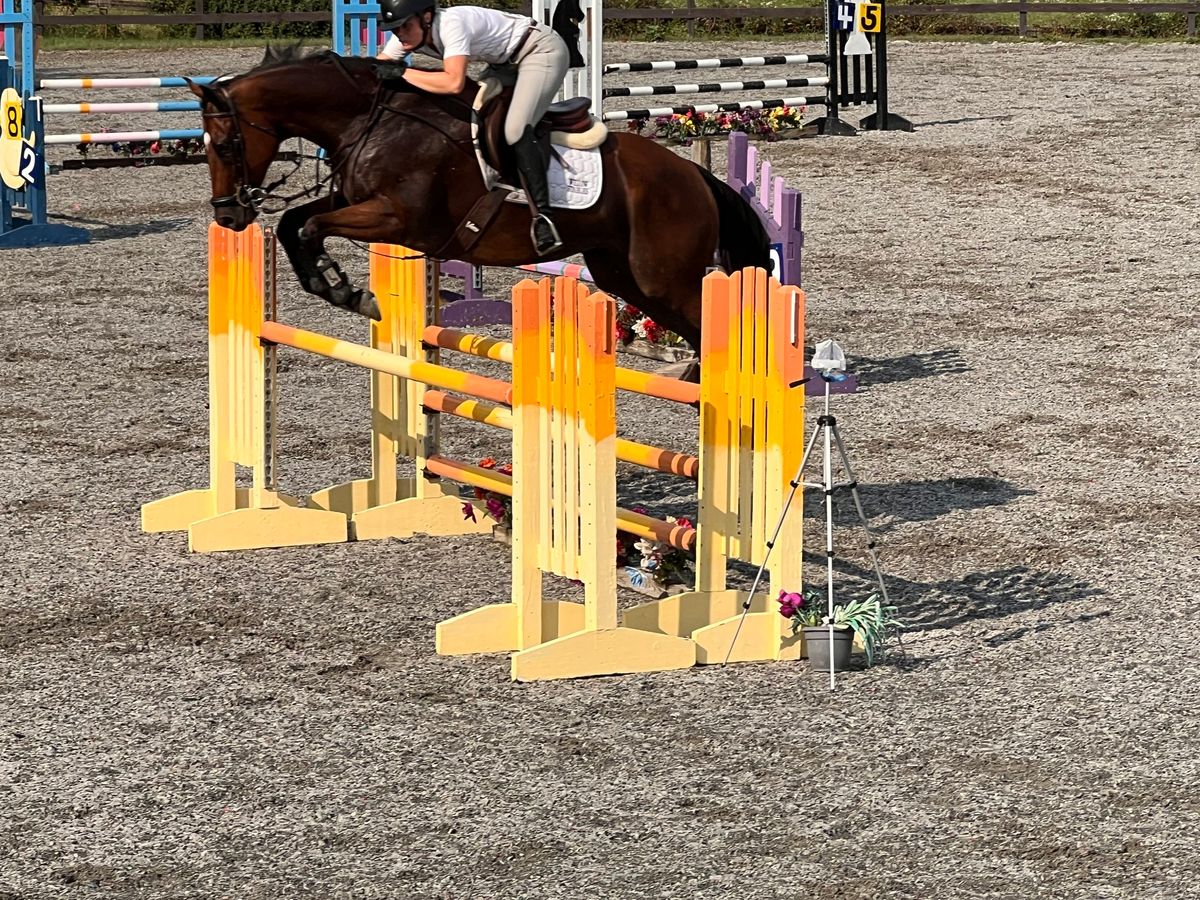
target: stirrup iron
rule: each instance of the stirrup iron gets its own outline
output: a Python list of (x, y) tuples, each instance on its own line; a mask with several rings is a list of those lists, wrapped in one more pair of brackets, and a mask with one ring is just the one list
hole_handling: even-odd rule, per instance
[[(540, 213), (531, 221), (530, 232), (531, 242), (539, 255), (546, 255), (559, 249), (563, 246), (563, 242), (555, 224), (547, 215)], [(539, 243), (537, 232), (538, 222), (544, 222), (551, 232), (552, 242), (548, 244)]]

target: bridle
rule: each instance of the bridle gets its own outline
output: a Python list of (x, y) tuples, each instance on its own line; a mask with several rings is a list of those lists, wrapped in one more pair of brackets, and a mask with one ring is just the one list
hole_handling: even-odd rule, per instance
[(228, 145), (228, 157), (232, 158), (234, 168), (235, 190), (232, 194), (212, 198), (210, 202), (216, 211), (241, 207), (261, 212), (268, 200), (280, 202), (285, 207), (294, 200), (317, 193), (333, 176), (333, 172), (310, 187), (295, 194), (283, 196), (275, 194), (275, 190), (287, 182), (299, 169), (303, 161), (301, 157), (294, 159), (292, 169), (266, 187), (255, 187), (250, 184), (246, 154), (246, 144), (242, 128), (243, 122), (251, 127), (271, 136), (278, 142), (283, 138), (275, 129), (246, 119), (238, 112), (235, 101), (223, 86), (214, 89), (226, 108), (222, 110), (202, 112), (202, 120), (228, 119), (231, 124)]

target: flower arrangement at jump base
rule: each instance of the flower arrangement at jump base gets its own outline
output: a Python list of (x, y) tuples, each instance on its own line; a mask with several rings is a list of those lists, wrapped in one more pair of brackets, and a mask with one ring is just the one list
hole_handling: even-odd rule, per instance
[[(632, 536), (619, 533), (617, 537), (617, 566), (623, 567), (630, 586), (647, 593), (657, 594), (664, 593), (673, 585), (690, 585), (694, 583), (694, 554), (677, 548), (663, 542), (643, 538), (635, 540)], [(686, 528), (694, 527), (691, 521), (683, 517), (667, 516), (664, 520), (671, 525)], [(643, 507), (635, 507), (630, 511), (644, 515), (652, 515)]]
[(781, 133), (802, 128), (806, 107), (784, 107), (765, 110), (753, 109), (704, 113), (690, 112), (657, 117), (652, 122), (647, 119), (629, 121), (629, 130), (640, 133), (650, 124), (646, 137), (689, 145), (697, 138), (727, 135), (733, 132), (743, 132), (769, 140), (777, 140)]
[[(512, 520), (512, 500), (510, 496), (480, 488), (475, 486), (474, 493), (476, 498), (484, 502), (488, 516), (495, 520), (497, 524), (505, 528), (511, 528)], [(479, 461), (478, 465), (482, 468), (492, 470), (502, 474), (512, 476), (512, 464), (499, 465), (495, 459), (488, 457)], [(466, 501), (463, 505), (464, 516), (472, 522), (476, 521), (474, 505)]]
[(809, 659), (814, 669), (827, 671), (829, 667), (829, 627), (832, 623), (835, 633), (834, 662), (835, 670), (846, 669), (854, 637), (859, 638), (869, 666), (884, 654), (888, 639), (895, 630), (904, 626), (895, 617), (896, 607), (882, 604), (878, 594), (872, 594), (865, 599), (834, 605), (832, 616), (829, 616), (826, 600), (812, 589), (800, 592), (781, 591), (777, 599), (780, 615), (791, 620), (793, 634), (803, 631), (810, 648)]
[(620, 305), (616, 318), (616, 337), (623, 344), (628, 345), (637, 340), (643, 340), (654, 346), (673, 348), (683, 346), (684, 342), (678, 335), (652, 320), (632, 304), (625, 303)]
[[(630, 586), (645, 593), (665, 593), (670, 585), (689, 585), (693, 583), (694, 554), (684, 551), (662, 542), (636, 538), (628, 534), (617, 532), (615, 546), (615, 562), (617, 567), (623, 570)], [(474, 493), (477, 500), (483, 501), (487, 516), (495, 521), (499, 528), (509, 530), (512, 525), (512, 497), (475, 486)], [(479, 461), (479, 467), (512, 476), (512, 464), (499, 464), (495, 459), (488, 457)], [(682, 517), (666, 516), (665, 521), (671, 525), (686, 528), (693, 527), (691, 521)], [(467, 501), (462, 506), (464, 517), (472, 522), (477, 521), (474, 503)], [(644, 515), (652, 515), (647, 509), (635, 506), (632, 511)]]
[[(158, 156), (186, 156), (203, 154), (205, 150), (202, 137), (181, 139), (146, 141), (118, 142), (105, 144), (114, 155), (125, 157)], [(75, 146), (81, 156), (87, 156), (92, 149), (99, 145), (94, 143), (80, 143)]]

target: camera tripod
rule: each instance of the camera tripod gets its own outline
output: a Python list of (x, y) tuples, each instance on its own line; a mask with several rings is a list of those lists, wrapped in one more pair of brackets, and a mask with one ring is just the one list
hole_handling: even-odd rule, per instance
[[(723, 664), (727, 664), (766, 569), (769, 558), (799, 487), (803, 486), (821, 490), (824, 497), (825, 528), (827, 617), (829, 621), (830, 688), (835, 686), (833, 643), (834, 585), (833, 499), (835, 492), (848, 490), (852, 497), (857, 515), (867, 539), (867, 548), (884, 604), (890, 606), (890, 601), (876, 551), (876, 543), (859, 495), (857, 478), (853, 470), (835, 418), (830, 411), (831, 383), (845, 378), (838, 378), (839, 368), (835, 364), (817, 370), (824, 383), (823, 413), (817, 418), (817, 426), (808, 441), (795, 475), (789, 484), (790, 490), (746, 600), (743, 604), (742, 615)], [(803, 475), (814, 448), (823, 437), (823, 476), (821, 482), (805, 482)], [(835, 445), (848, 481), (833, 481), (833, 449)], [(810, 379), (806, 378), (790, 386), (799, 386)], [(814, 368), (821, 361), (814, 357)]]

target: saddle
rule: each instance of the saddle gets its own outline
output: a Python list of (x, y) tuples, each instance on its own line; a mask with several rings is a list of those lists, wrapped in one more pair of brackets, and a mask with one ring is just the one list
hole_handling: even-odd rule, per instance
[[(503, 87), (498, 79), (482, 79), (474, 104), (477, 148), (482, 161), (499, 173), (501, 180), (514, 185), (520, 183), (514, 156), (504, 137), (504, 122), (512, 100), (513, 91), (511, 86)], [(601, 121), (589, 114), (590, 100), (583, 96), (551, 104), (546, 113), (534, 129), (545, 159), (551, 159), (553, 145), (579, 149), (590, 149), (600, 146), (607, 136), (608, 129)]]

